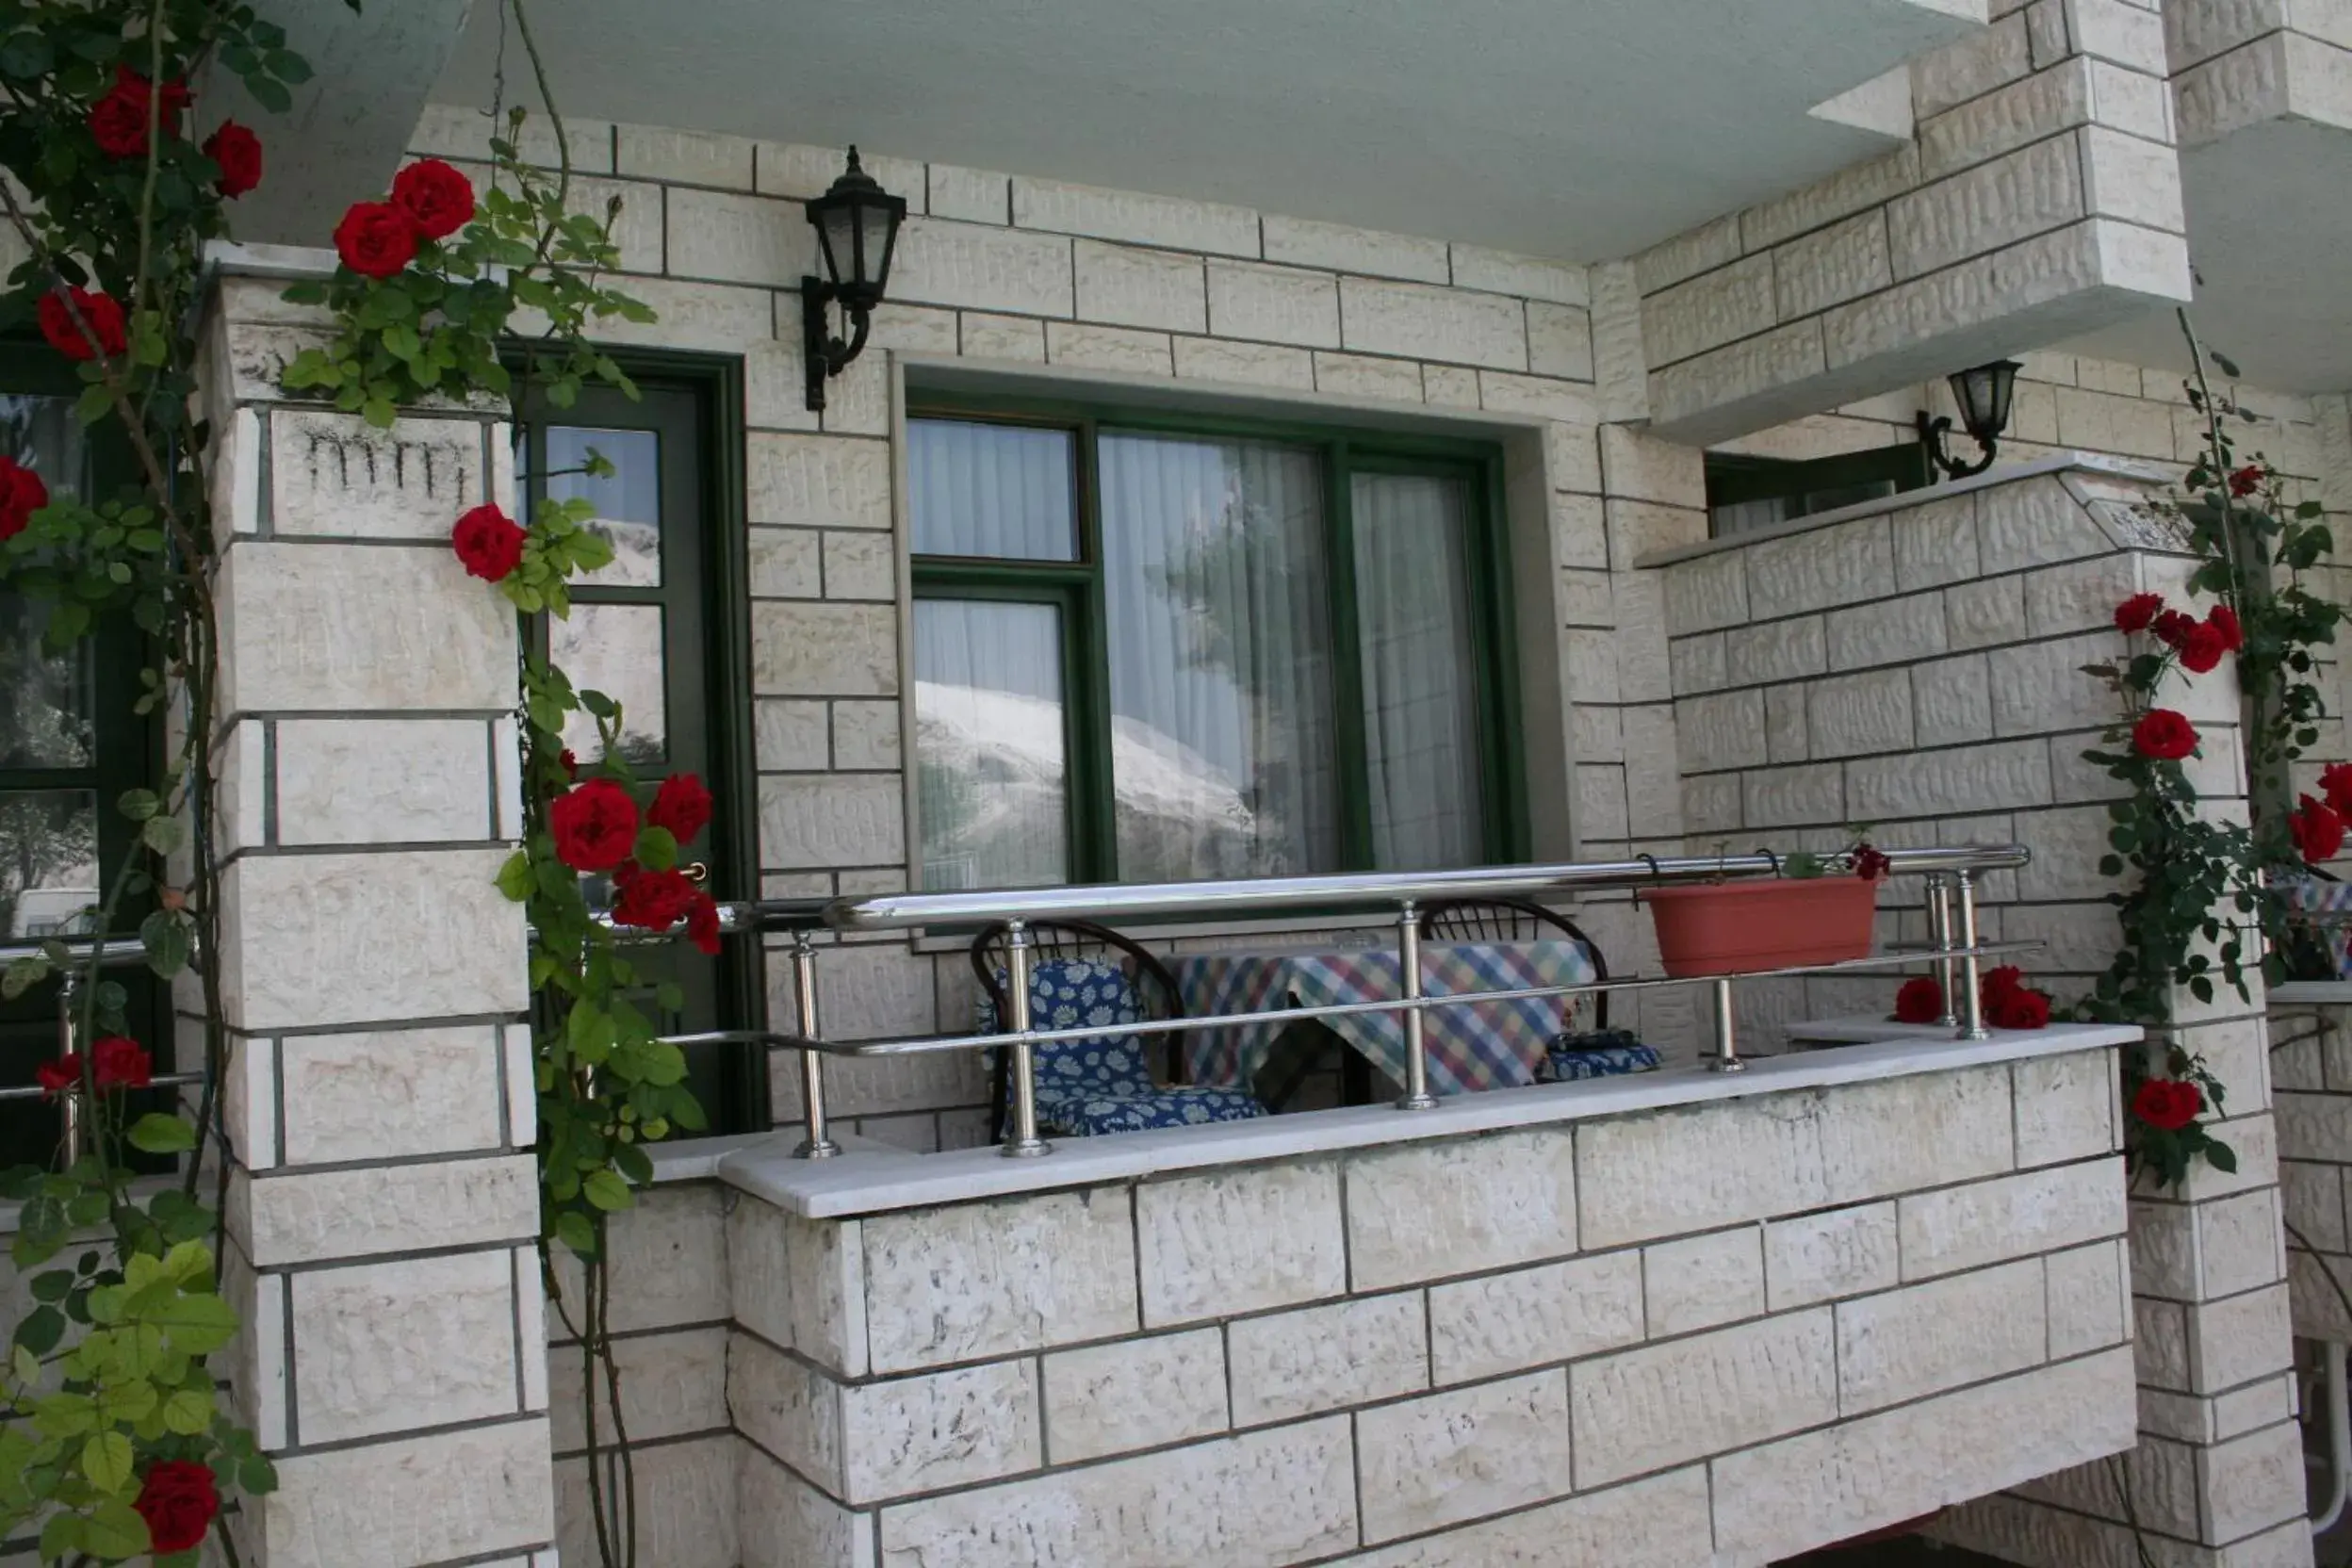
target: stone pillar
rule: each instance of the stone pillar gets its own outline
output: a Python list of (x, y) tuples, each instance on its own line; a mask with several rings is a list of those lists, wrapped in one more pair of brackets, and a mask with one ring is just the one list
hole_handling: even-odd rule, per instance
[[(215, 433), (220, 621), (223, 989), (232, 1047), (222, 1099), (230, 1146), (227, 1288), (245, 1323), (230, 1369), (237, 1407), (276, 1462), (281, 1487), (237, 1521), (247, 1561), (271, 1568), (408, 1568), (457, 1560), (553, 1568), (553, 1524), (529, 1043), (523, 913), (491, 881), (519, 830), (514, 612), (457, 564), (447, 539), (458, 513), (489, 498), (513, 507), (510, 433), (495, 414), (456, 409), (407, 412), (390, 432), (281, 394), (278, 368), (317, 328), (246, 255), (218, 286), (204, 389)], [(182, 1001), (182, 1041), (201, 1037)]]

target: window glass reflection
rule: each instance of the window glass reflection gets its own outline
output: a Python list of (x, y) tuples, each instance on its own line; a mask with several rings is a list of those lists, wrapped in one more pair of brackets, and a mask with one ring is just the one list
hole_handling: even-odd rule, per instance
[[(0, 593), (0, 768), (77, 768), (94, 764), (91, 650), (87, 641), (65, 654), (42, 648), (40, 635), (47, 620), (47, 607), (13, 594)], [(0, 452), (41, 474), (54, 501), (77, 495), (83, 487), (86, 449), (68, 399), (0, 395)]]
[[(568, 674), (576, 689), (599, 691), (622, 707), (619, 752), (634, 769), (659, 769), (668, 762), (662, 608), (651, 605), (574, 604), (569, 618), (550, 621), (549, 658)], [(563, 741), (583, 765), (604, 756), (596, 719), (583, 710), (569, 715)]]
[(95, 792), (88, 790), (0, 792), (0, 933), (15, 940), (90, 931), (90, 912), (99, 896), (98, 833)]
[(1067, 768), (1060, 612), (1052, 604), (922, 599), (914, 604), (917, 783), (923, 883), (926, 889), (968, 889), (1054, 884), (1067, 881)]
[[(613, 546), (613, 561), (595, 572), (580, 574), (580, 580), (616, 587), (658, 587), (663, 582), (661, 542), (659, 435), (653, 431), (553, 426), (547, 431), (547, 497), (555, 502), (585, 498), (595, 509), (589, 530), (605, 537)], [(616, 470), (607, 477), (581, 472), (593, 449)]]

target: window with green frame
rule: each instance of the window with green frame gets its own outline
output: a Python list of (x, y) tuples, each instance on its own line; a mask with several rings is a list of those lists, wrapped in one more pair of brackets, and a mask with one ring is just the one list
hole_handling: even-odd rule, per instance
[[(67, 654), (54, 653), (41, 644), (46, 607), (22, 596), (0, 590), (0, 945), (85, 932), (101, 886), (101, 867), (117, 867), (131, 850), (135, 826), (113, 807), (122, 792), (154, 783), (157, 766), (155, 726), (134, 715), (144, 652), (141, 636), (120, 616)], [(108, 490), (130, 469), (122, 444), (83, 429), (73, 412), (79, 386), (69, 367), (45, 349), (0, 344), (0, 452), (40, 473), (54, 498)], [(57, 1048), (55, 988), (44, 986), (0, 1006), (0, 1083), (23, 1086)], [(57, 1111), (44, 1101), (0, 1100), (0, 1166), (49, 1160), (57, 1139)], [(164, 1016), (143, 971), (114, 971), (126, 992), (126, 1017), (134, 1034), (167, 1059), (170, 1052), (155, 1033)], [(118, 914), (116, 930), (135, 929), (145, 909), (132, 906)]]
[(1497, 451), (1484, 444), (1109, 408), (917, 400), (906, 427), (913, 588), (913, 712), (922, 884), (938, 889), (1235, 877), (1500, 863), (1524, 854), (1526, 811), (1513, 738), (1515, 700)]
[(1916, 440), (1814, 460), (1789, 460), (1726, 453), (1707, 453), (1706, 474), (1711, 535), (1723, 537), (1923, 487), (1931, 482), (1923, 449)]

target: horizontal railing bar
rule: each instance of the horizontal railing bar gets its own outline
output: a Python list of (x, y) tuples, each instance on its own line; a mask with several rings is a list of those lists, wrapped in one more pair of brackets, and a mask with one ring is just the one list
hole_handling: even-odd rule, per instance
[[(1994, 956), (2040, 951), (2038, 939), (1982, 944), (1975, 948), (1881, 954), (1859, 959), (1723, 976), (1649, 977), (1511, 989), (1319, 1004), (1188, 1018), (999, 1034), (917, 1037), (852, 1043), (774, 1034), (765, 1037), (774, 1045), (852, 1057), (923, 1054), (950, 1051), (997, 1048), (1022, 1041), (1034, 1045), (1065, 1043), (1138, 1034), (1186, 1033), (1240, 1025), (1378, 1013), (1396, 1013), (1504, 1002), (1712, 984), (1720, 980), (1739, 981), (1860, 972), (1948, 957)], [(671, 1037), (671, 1043), (727, 1043), (713, 1037)]]
[[(170, 1087), (199, 1085), (204, 1082), (205, 1075), (201, 1072), (155, 1075), (143, 1087)], [(0, 1087), (0, 1101), (11, 1101), (41, 1098), (55, 1092), (36, 1085)]]
[[(1776, 874), (1787, 858), (1757, 852), (1746, 855), (1470, 869), (1413, 874), (1371, 873), (1236, 880), (897, 894), (835, 901), (824, 912), (827, 923), (839, 930), (872, 931), (1005, 920), (1096, 919), (1261, 914), (1305, 909), (1359, 908), (1450, 898), (1514, 896)], [(1886, 850), (1891, 872), (1903, 874), (1993, 871), (2023, 867), (2031, 852), (2020, 845)]]
[[(42, 941), (0, 945), (0, 968), (25, 959), (46, 957), (44, 949), (53, 941), (66, 947), (69, 965), (86, 964), (99, 944), (95, 939), (88, 938), (56, 938)], [(106, 939), (103, 964), (107, 967), (144, 962), (148, 956), (139, 938), (134, 934)]]

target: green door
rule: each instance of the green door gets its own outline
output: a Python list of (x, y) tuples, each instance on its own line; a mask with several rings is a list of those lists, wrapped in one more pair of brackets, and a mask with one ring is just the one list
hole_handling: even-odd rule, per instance
[[(718, 388), (708, 383), (649, 379), (636, 401), (612, 390), (587, 389), (570, 409), (540, 408), (521, 433), (520, 467), (531, 496), (586, 497), (614, 547), (613, 563), (575, 583), (570, 618), (547, 623), (547, 650), (579, 688), (600, 691), (622, 706), (618, 748), (648, 788), (673, 771), (699, 774), (721, 807), (705, 837), (686, 847), (682, 859), (721, 901), (758, 897), (749, 812), (748, 715), (737, 672), (733, 607), (743, 603), (741, 506), (731, 504), (713, 431)], [(669, 1034), (760, 1027), (762, 1006), (757, 951), (735, 939), (713, 959), (680, 941), (645, 950), (640, 971), (679, 983), (684, 1006), (662, 1013), (649, 992), (638, 1000)], [(764, 1052), (728, 1045), (690, 1051), (691, 1083), (716, 1133), (765, 1124)], [(565, 741), (583, 767), (601, 754), (596, 726), (581, 712)], [(610, 477), (580, 472), (592, 449), (613, 465)]]

